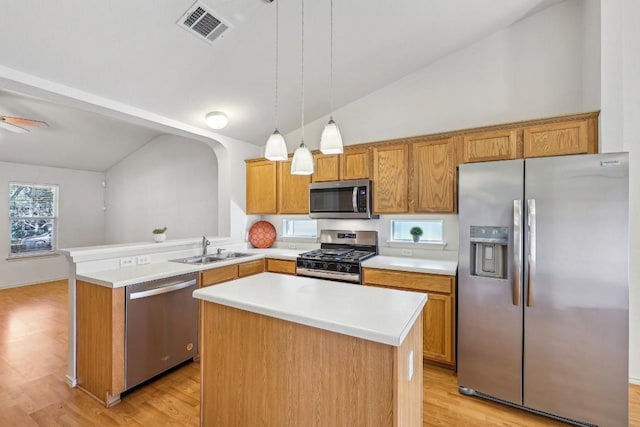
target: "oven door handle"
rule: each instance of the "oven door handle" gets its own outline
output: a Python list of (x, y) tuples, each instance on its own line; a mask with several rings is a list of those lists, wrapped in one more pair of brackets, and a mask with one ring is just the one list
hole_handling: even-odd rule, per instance
[(355, 186), (353, 188), (352, 196), (352, 200), (353, 212), (358, 212), (357, 198), (358, 188), (359, 187)]
[(192, 278), (192, 280), (181, 282), (167, 286), (155, 288), (149, 290), (132, 293), (129, 295), (129, 299), (131, 300), (153, 296), (168, 293), (187, 288), (196, 284), (196, 280)]

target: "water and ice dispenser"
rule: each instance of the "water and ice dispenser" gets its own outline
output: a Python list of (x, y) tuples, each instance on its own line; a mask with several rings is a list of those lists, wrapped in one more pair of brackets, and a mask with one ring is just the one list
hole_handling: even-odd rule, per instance
[(471, 262), (471, 275), (490, 278), (505, 279), (507, 278), (509, 231), (509, 227), (475, 226), (470, 226)]

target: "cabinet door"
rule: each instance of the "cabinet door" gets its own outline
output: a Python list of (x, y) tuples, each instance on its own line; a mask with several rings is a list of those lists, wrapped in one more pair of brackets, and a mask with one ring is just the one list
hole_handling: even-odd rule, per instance
[(408, 213), (408, 144), (398, 144), (396, 145), (374, 147), (373, 152), (373, 208), (375, 213)]
[(448, 213), (455, 212), (455, 167), (454, 144), (452, 139), (437, 140), (414, 143), (412, 155), (415, 179), (413, 183), (412, 202), (414, 212), (433, 213), (437, 212)]
[(365, 179), (369, 179), (371, 175), (370, 172), (370, 148), (358, 148), (356, 149), (345, 149), (341, 157), (341, 179), (344, 180)]
[(313, 182), (317, 182), (336, 181), (340, 179), (339, 172), (339, 156), (337, 155), (314, 154), (315, 170), (312, 176)]
[(425, 358), (449, 364), (454, 363), (453, 352), (452, 305), (452, 295), (432, 293), (428, 293), (428, 300), (423, 312), (423, 356)]
[(589, 153), (589, 144), (587, 120), (551, 124), (526, 128), (524, 130), (524, 157), (537, 157)]
[(296, 275), (296, 262), (292, 261), (272, 259), (266, 259), (266, 268), (268, 272), (273, 272), (278, 273)]
[(291, 175), (291, 160), (278, 162), (278, 213), (283, 214), (308, 214), (309, 210), (309, 184), (311, 180), (310, 176), (306, 175)]
[(265, 160), (263, 161), (256, 161), (246, 162), (246, 208), (247, 214), (273, 214), (277, 213), (276, 195), (276, 162)]
[(232, 280), (238, 278), (238, 265), (237, 264), (205, 270), (200, 272), (200, 287), (204, 287)]
[(261, 273), (265, 271), (265, 263), (264, 259), (260, 259), (254, 261), (246, 262), (238, 264), (238, 277), (240, 278)]
[(463, 163), (488, 161), (514, 159), (517, 158), (517, 130), (505, 130), (503, 131), (493, 131), (467, 135), (462, 138), (462, 157), (460, 161)]

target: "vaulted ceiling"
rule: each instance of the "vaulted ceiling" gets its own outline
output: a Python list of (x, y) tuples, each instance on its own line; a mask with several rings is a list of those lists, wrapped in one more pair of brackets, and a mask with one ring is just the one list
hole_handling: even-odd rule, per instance
[[(230, 29), (212, 43), (206, 43), (179, 26), (178, 21), (193, 4), (193, 0), (139, 0), (131, 2), (84, 2), (61, 0), (53, 2), (0, 0), (0, 66), (58, 83), (198, 127), (206, 128), (204, 117), (207, 112), (218, 110), (226, 112), (230, 119), (229, 126), (218, 133), (257, 145), (263, 144), (274, 128), (275, 58), (275, 4), (264, 0), (203, 0), (199, 2), (229, 25)], [(333, 0), (334, 14), (333, 104), (334, 110), (419, 69), (558, 0)], [(84, 157), (84, 169), (104, 170), (155, 136), (157, 132), (85, 113), (63, 108), (55, 113), (55, 104), (4, 90), (0, 92), (0, 115), (22, 116), (51, 122), (51, 127), (19, 135), (0, 130), (0, 160), (30, 163), (26, 153), (19, 153), (28, 137), (34, 139), (34, 153), (43, 152), (47, 158), (55, 158), (55, 153), (69, 152), (50, 165), (76, 168), (79, 159)], [(330, 0), (305, 0), (304, 5), (304, 90), (306, 123), (330, 113)], [(279, 0), (279, 102), (278, 127), (283, 134), (299, 128), (301, 110), (302, 0)], [(73, 156), (84, 150), (96, 156)], [(44, 158), (36, 164), (47, 164)]]

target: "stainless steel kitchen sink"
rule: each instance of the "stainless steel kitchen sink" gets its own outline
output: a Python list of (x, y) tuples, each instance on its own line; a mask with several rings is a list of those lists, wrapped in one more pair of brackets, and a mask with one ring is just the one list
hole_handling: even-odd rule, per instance
[(248, 253), (230, 252), (222, 252), (222, 253), (213, 255), (201, 256), (197, 256), (185, 258), (175, 259), (169, 261), (189, 264), (208, 264), (226, 260), (250, 256), (253, 255)]

